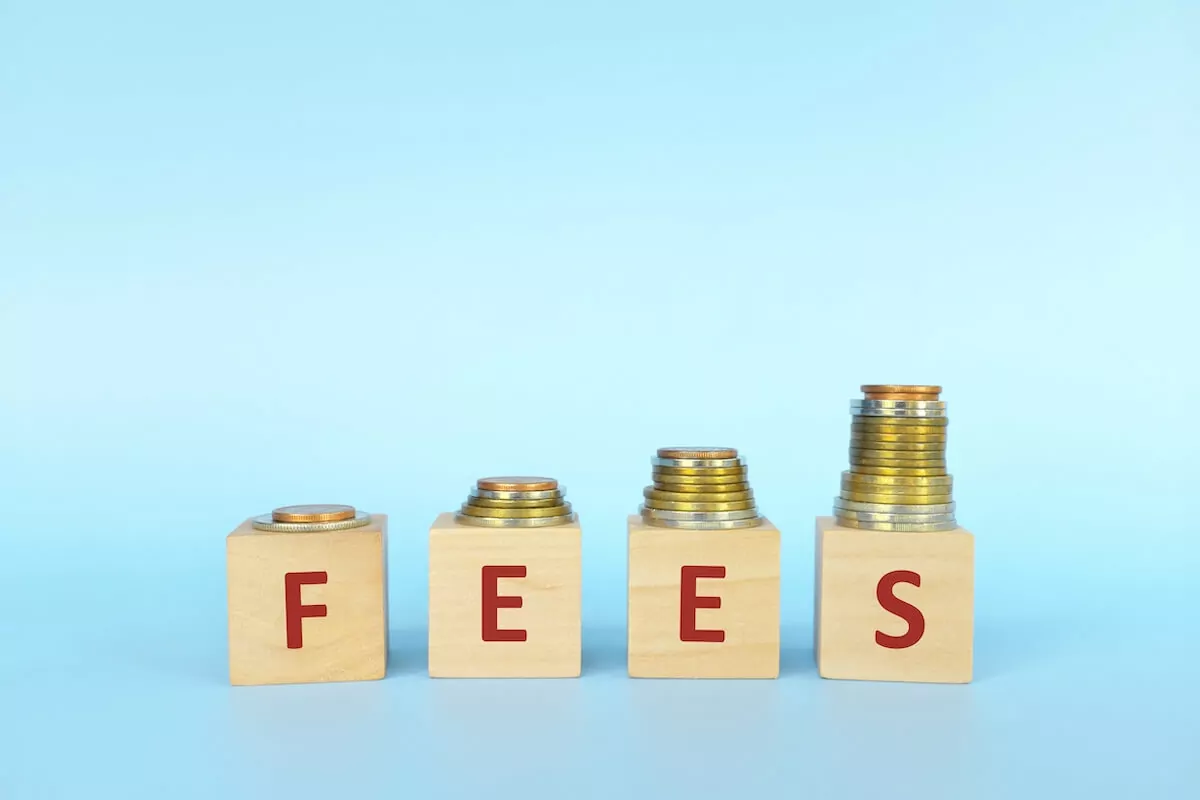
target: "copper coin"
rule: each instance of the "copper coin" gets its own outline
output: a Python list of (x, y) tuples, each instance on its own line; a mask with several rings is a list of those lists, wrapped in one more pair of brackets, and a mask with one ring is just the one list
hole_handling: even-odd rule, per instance
[(309, 504), (288, 506), (275, 509), (272, 513), (272, 522), (283, 523), (317, 523), (342, 521), (355, 518), (356, 509), (352, 506), (332, 504)]
[(913, 399), (935, 399), (942, 391), (942, 387), (935, 385), (862, 385), (859, 390), (868, 394), (912, 394), (921, 396)]

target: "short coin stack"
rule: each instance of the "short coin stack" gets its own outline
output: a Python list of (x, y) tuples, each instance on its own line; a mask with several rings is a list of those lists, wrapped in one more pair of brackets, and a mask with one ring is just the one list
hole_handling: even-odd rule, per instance
[(644, 488), (644, 504), (638, 509), (646, 523), (653, 526), (705, 530), (756, 527), (762, 523), (747, 478), (747, 468), (734, 448), (672, 447), (658, 449), (656, 458), (652, 459), (654, 485)]
[(352, 506), (335, 504), (312, 504), (280, 507), (270, 513), (254, 517), (251, 521), (252, 527), (257, 530), (275, 532), (293, 532), (298, 533), (343, 530), (366, 526), (370, 521), (370, 515), (365, 512), (359, 511)]
[(545, 527), (574, 523), (577, 518), (564, 498), (565, 489), (554, 479), (541, 477), (508, 476), (479, 479), (467, 500), (455, 515), (457, 523), (481, 527)]
[(937, 400), (942, 390), (940, 386), (863, 385), (864, 399), (851, 401), (850, 470), (842, 474), (841, 493), (835, 500), (834, 514), (842, 526), (872, 530), (906, 532), (951, 530), (957, 527), (952, 498), (952, 477), (946, 471), (945, 449), (948, 420), (944, 402)]

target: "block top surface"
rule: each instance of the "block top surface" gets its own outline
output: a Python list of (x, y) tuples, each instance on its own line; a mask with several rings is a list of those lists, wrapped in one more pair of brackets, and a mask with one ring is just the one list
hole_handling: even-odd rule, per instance
[(650, 525), (644, 520), (640, 514), (630, 514), (627, 519), (628, 528), (630, 533), (641, 532), (684, 534), (737, 534), (766, 531), (778, 531), (767, 517), (761, 516), (762, 521), (760, 525), (746, 528), (711, 529), (675, 528)]
[(827, 533), (874, 535), (889, 537), (902, 537), (927, 538), (965, 535), (972, 536), (971, 532), (961, 526), (951, 530), (943, 531), (926, 531), (908, 532), (880, 531), (858, 528), (852, 528), (840, 525), (834, 516), (818, 516), (816, 520), (817, 531), (822, 534)]
[(581, 520), (579, 515), (576, 511), (576, 521), (569, 524), (539, 527), (492, 527), (465, 525), (458, 522), (455, 518), (455, 512), (445, 512), (438, 515), (431, 526), (432, 531), (494, 534), (499, 533), (507, 534), (520, 533), (545, 533), (575, 531), (581, 531)]
[(252, 524), (253, 517), (248, 518), (229, 534), (227, 538), (240, 537), (291, 537), (300, 538), (304, 537), (331, 534), (349, 534), (372, 533), (386, 530), (388, 518), (386, 514), (370, 514), (370, 520), (367, 524), (358, 527), (333, 530), (304, 532), (286, 531), (263, 531), (254, 528)]

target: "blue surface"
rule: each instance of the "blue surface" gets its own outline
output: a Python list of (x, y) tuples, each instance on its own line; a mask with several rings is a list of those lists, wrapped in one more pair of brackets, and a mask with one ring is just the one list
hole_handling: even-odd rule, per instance
[[(802, 797), (1189, 797), (1200, 780), (1197, 453), (1200, 162), (1200, 19), (1191, 3), (826, 4), (604, 3), (83, 3), (6, 1), (0, 5), (0, 470), (5, 611), (0, 616), (0, 798), (148, 797)], [(812, 520), (828, 510), (846, 460), (847, 402), (866, 381), (941, 382), (951, 409), (950, 460), (962, 522), (977, 535), (977, 682), (964, 687), (822, 682), (811, 664)], [(775, 682), (632, 681), (624, 677), (624, 517), (636, 507), (657, 445), (729, 442), (747, 455), (760, 505), (784, 533), (783, 677)], [(585, 527), (585, 677), (576, 681), (431, 681), (424, 677), (425, 531), (482, 473), (552, 473), (566, 484)], [(231, 689), (226, 684), (223, 536), (245, 517), (284, 503), (328, 500), (391, 513), (393, 669), (382, 683)]]

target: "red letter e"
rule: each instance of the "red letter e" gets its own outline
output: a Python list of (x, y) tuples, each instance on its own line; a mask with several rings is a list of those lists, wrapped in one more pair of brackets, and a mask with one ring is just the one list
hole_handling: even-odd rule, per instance
[(527, 640), (527, 631), (523, 629), (499, 629), (498, 610), (502, 608), (521, 608), (523, 604), (522, 596), (498, 596), (498, 578), (525, 578), (527, 573), (527, 567), (521, 566), (483, 566), (481, 571), (482, 577), (482, 639), (486, 642), (511, 641), (523, 642)]
[(318, 572), (305, 572), (285, 573), (285, 596), (286, 640), (288, 649), (300, 649), (303, 645), (303, 637), (302, 620), (307, 617), (327, 617), (327, 608), (325, 604), (306, 605), (302, 603), (301, 590), (303, 585), (327, 584), (327, 572)]
[(680, 640), (686, 642), (725, 642), (725, 634), (724, 630), (698, 630), (696, 626), (696, 611), (700, 608), (718, 609), (722, 606), (720, 596), (697, 596), (697, 579), (702, 578), (724, 579), (726, 572), (725, 566), (682, 566), (681, 571), (680, 626)]
[(898, 570), (886, 574), (879, 581), (876, 592), (877, 600), (883, 609), (905, 620), (908, 624), (908, 631), (900, 636), (890, 636), (877, 630), (875, 634), (876, 644), (891, 649), (903, 649), (913, 646), (922, 638), (925, 628), (925, 620), (921, 611), (914, 606), (896, 597), (892, 591), (897, 583), (907, 583), (920, 588), (920, 575), (912, 571)]

